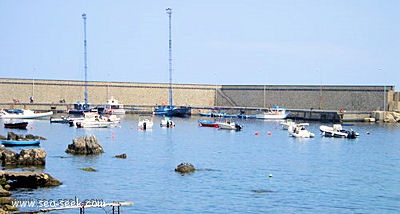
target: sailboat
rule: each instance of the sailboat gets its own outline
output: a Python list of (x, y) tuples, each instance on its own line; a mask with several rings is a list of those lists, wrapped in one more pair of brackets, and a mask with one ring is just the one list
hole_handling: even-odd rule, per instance
[(90, 106), (88, 102), (88, 92), (87, 71), (87, 49), (86, 30), (86, 14), (84, 13), (83, 12), (82, 17), (84, 21), (84, 66), (85, 76), (84, 95), (84, 103), (80, 102), (82, 101), (78, 101), (74, 104), (74, 108), (70, 109), (67, 110), (68, 114), (73, 114), (82, 115), (86, 112), (89, 112), (90, 110)]
[(158, 106), (156, 107), (153, 113), (155, 115), (170, 116), (181, 117), (185, 117), (191, 115), (191, 107), (185, 106), (180, 106), (178, 107), (173, 105), (172, 94), (172, 49), (171, 28), (171, 19), (172, 9), (167, 7), (166, 11), (169, 17), (169, 103), (168, 105), (164, 105)]

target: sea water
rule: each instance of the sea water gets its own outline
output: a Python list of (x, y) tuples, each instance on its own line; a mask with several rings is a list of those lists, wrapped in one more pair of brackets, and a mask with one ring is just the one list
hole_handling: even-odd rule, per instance
[[(360, 133), (358, 139), (343, 139), (322, 137), (319, 133), (320, 122), (310, 123), (309, 130), (317, 135), (312, 139), (297, 139), (289, 136), (286, 130), (282, 130), (278, 121), (251, 120), (237, 120), (243, 127), (242, 131), (230, 131), (198, 126), (197, 121), (200, 117), (193, 116), (189, 118), (173, 118), (176, 124), (175, 128), (162, 128), (158, 126), (161, 118), (155, 117), (153, 130), (137, 130), (138, 115), (124, 115), (117, 128), (79, 129), (63, 124), (52, 124), (47, 120), (30, 120), (27, 131), (12, 130), (18, 133), (30, 133), (48, 138), (39, 145), (47, 151), (46, 165), (43, 171), (63, 182), (61, 186), (50, 188), (26, 189), (14, 190), (12, 196), (17, 199), (30, 199), (41, 202), (67, 200), (101, 200), (107, 203), (114, 202), (134, 202), (132, 206), (121, 206), (121, 213), (399, 213), (400, 206), (400, 126), (396, 124), (362, 123), (353, 124), (350, 128)], [(75, 156), (64, 153), (68, 145), (72, 143), (71, 139), (94, 134), (106, 153), (94, 156)], [(190, 174), (182, 175), (174, 171), (175, 167), (184, 161), (193, 164), (198, 170)], [(85, 209), (85, 213), (110, 213), (110, 208)], [(41, 207), (19, 208), (24, 211), (44, 209), (56, 203), (46, 205), (42, 202)], [(80, 213), (76, 210), (57, 211), (52, 213)], [(127, 159), (114, 158), (114, 155), (127, 154)], [(97, 172), (91, 172), (80, 170), (87, 167), (93, 168)], [(2, 128), (3, 136), (11, 130)]]

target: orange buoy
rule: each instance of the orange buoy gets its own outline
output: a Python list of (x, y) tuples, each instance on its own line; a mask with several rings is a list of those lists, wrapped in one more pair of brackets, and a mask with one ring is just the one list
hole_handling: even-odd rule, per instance
[(267, 135), (271, 135), (271, 132), (269, 131), (268, 130)]
[(258, 133), (256, 130), (255, 135), (259, 135), (259, 131)]

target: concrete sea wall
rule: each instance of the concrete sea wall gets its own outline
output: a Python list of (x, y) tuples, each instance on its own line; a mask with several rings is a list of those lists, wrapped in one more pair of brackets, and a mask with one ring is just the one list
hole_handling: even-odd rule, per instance
[[(173, 84), (173, 95), (174, 105), (189, 105), (195, 107), (212, 107), (216, 106), (233, 107), (267, 108), (277, 105), (292, 109), (337, 110), (341, 109), (353, 111), (396, 110), (399, 105), (399, 93), (395, 91), (394, 86), (313, 86), (301, 85), (295, 86), (283, 85), (277, 86), (263, 85), (216, 85), (194, 84)], [(43, 80), (21, 79), (0, 78), (0, 108), (10, 108), (14, 101), (19, 102), (19, 106), (30, 104), (30, 109), (49, 109), (49, 105), (56, 105), (57, 109), (65, 110), (78, 100), (84, 101), (84, 81), (58, 80)], [(131, 107), (151, 107), (168, 102), (168, 93), (169, 83), (140, 83), (118, 82), (99, 82), (89, 81), (88, 86), (89, 102), (94, 105), (105, 103), (109, 97), (113, 97), (122, 103)], [(29, 99), (33, 95), (35, 103), (29, 104)]]

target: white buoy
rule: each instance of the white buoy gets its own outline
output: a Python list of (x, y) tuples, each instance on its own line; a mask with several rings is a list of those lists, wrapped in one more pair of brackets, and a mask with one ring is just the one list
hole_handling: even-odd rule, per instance
[(270, 179), (273, 175), (271, 174), (269, 174)]

